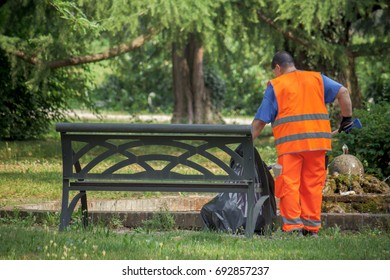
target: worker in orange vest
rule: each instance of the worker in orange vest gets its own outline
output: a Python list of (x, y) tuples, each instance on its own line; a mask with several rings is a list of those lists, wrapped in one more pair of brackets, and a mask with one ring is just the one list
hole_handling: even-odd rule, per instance
[(291, 55), (283, 50), (275, 54), (272, 61), (272, 69), (276, 77), (269, 82), (261, 104), (252, 123), (252, 130), (253, 140), (258, 137), (266, 124), (271, 123), (278, 157), (277, 163), (281, 169), (281, 173), (275, 179), (275, 194), (280, 200), (280, 213), (283, 223), (282, 228), (283, 232), (294, 232), (300, 235), (318, 236), (318, 232), (321, 226), (321, 214), (322, 192), (326, 177), (325, 155), (326, 151), (331, 150), (331, 130), (329, 117), (325, 103), (330, 103), (337, 99), (341, 110), (342, 120), (339, 128), (339, 132), (347, 130), (352, 126), (352, 106), (349, 92), (344, 86), (320, 73), (316, 72), (297, 70)]

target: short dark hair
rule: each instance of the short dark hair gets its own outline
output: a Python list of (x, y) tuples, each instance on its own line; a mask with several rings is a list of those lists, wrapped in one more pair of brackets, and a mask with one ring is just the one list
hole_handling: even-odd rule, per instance
[(284, 51), (278, 51), (274, 56), (272, 60), (271, 66), (273, 70), (275, 68), (277, 64), (282, 67), (286, 66), (286, 65), (290, 64), (294, 65), (294, 61), (293, 58), (288, 52)]

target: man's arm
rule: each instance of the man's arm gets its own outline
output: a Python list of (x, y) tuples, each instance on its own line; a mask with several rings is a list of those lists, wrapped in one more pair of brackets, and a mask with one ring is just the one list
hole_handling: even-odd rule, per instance
[(261, 133), (266, 124), (265, 122), (257, 119), (254, 119), (252, 122), (252, 139), (255, 140)]
[(337, 99), (340, 106), (341, 114), (344, 117), (351, 117), (352, 115), (352, 103), (350, 97), (350, 95), (348, 89), (343, 86), (339, 89), (339, 90), (336, 96)]
[(352, 124), (353, 126), (352, 115), (352, 104), (348, 90), (348, 89), (342, 86), (339, 90), (336, 97), (338, 101), (340, 107), (342, 118), (339, 129), (332, 133), (335, 133), (345, 131), (347, 134)]

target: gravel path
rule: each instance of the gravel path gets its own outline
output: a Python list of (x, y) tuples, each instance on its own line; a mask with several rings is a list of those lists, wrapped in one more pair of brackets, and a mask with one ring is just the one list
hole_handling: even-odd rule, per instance
[[(139, 120), (145, 122), (149, 121), (150, 122), (170, 122), (172, 116), (168, 115), (138, 115), (114, 114), (110, 113), (110, 114), (103, 113), (99, 115), (96, 115), (90, 112), (86, 111), (78, 110), (73, 110), (75, 111), (68, 114), (70, 117), (77, 118), (77, 117), (83, 120), (95, 120), (99, 119), (106, 120), (113, 120), (134, 121)], [(252, 123), (252, 118), (238, 117), (230, 117), (228, 118), (224, 118), (226, 124), (239, 124), (248, 125)]]

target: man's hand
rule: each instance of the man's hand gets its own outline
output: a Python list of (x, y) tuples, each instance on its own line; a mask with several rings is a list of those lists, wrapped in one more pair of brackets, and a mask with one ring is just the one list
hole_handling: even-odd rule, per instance
[(353, 123), (352, 118), (353, 117), (343, 117), (341, 121), (340, 126), (338, 130), (339, 133), (343, 131), (347, 133), (349, 133), (352, 128)]

